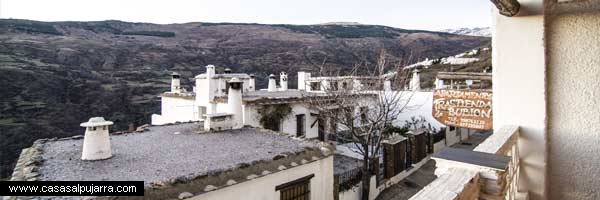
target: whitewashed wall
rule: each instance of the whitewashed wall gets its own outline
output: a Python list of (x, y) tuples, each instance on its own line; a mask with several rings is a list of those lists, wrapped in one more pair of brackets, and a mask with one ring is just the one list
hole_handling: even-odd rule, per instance
[(280, 200), (280, 192), (275, 190), (276, 186), (313, 174), (315, 175), (310, 181), (310, 199), (319, 200), (333, 200), (333, 156), (330, 156), (324, 159), (275, 173), (249, 181), (243, 182), (229, 187), (206, 193), (189, 199), (192, 200), (238, 200), (242, 199), (255, 200)]
[[(547, 130), (548, 150), (548, 192), (550, 199), (600, 199), (600, 168), (596, 167), (600, 164), (599, 152), (600, 130), (600, 83), (598, 79), (600, 72), (600, 9), (594, 12), (586, 13), (566, 14), (549, 18), (546, 24), (547, 65), (546, 70), (547, 103), (548, 115), (546, 119), (548, 124)], [(581, 1), (572, 4), (582, 7), (600, 6), (600, 1)]]
[(359, 182), (356, 186), (351, 189), (344, 191), (339, 193), (339, 200), (359, 200), (361, 199), (362, 189), (362, 182)]
[[(295, 103), (290, 105), (293, 111), (284, 120), (282, 124), (282, 132), (295, 136), (297, 128), (296, 115), (303, 114), (305, 115), (305, 124), (306, 138), (318, 138), (318, 123), (315, 123), (313, 127), (310, 126), (316, 119), (317, 121), (317, 116), (311, 116), (309, 110), (305, 104), (301, 103)], [(260, 106), (252, 105), (245, 105), (244, 108), (244, 116), (245, 120), (243, 124), (255, 127), (263, 127), (260, 125), (259, 118), (260, 117), (257, 110)]]
[(407, 120), (410, 121), (412, 116), (417, 118), (421, 116), (425, 117), (426, 121), (438, 130), (442, 127), (446, 127), (445, 126), (433, 118), (432, 114), (433, 96), (433, 92), (422, 92), (400, 91), (406, 94), (401, 95), (404, 102), (405, 101), (409, 101), (406, 107), (400, 115), (398, 115), (398, 119), (395, 124), (397, 126), (403, 126)]
[(546, 93), (545, 43), (543, 7), (544, 0), (519, 0), (523, 9), (529, 11), (529, 16), (507, 17), (498, 14), (498, 10), (493, 8), (492, 62), (493, 66), (493, 127), (500, 127), (507, 125), (519, 125), (521, 137), (519, 141), (519, 151), (521, 155), (521, 163), (519, 189), (523, 191), (528, 191), (532, 200), (547, 199), (546, 192), (546, 137), (547, 133), (546, 118), (547, 114)]
[(160, 125), (168, 123), (196, 121), (200, 119), (197, 115), (197, 110), (194, 100), (174, 97), (161, 97), (161, 115), (152, 115), (152, 125)]

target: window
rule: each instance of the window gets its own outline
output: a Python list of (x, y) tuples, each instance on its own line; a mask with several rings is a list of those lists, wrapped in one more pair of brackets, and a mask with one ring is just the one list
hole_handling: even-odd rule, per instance
[(311, 82), (310, 85), (310, 89), (314, 91), (316, 91), (320, 90), (320, 82)]
[(314, 173), (310, 175), (281, 185), (275, 187), (275, 191), (280, 191), (280, 200), (309, 200), (310, 198), (310, 179), (314, 177)]
[(338, 89), (338, 82), (336, 81), (331, 81), (330, 84), (330, 90), (333, 91), (337, 91)]
[(360, 107), (360, 116), (361, 124), (364, 125), (368, 124), (367, 114), (368, 112), (368, 108), (366, 107)]
[(297, 131), (296, 136), (299, 137), (304, 136), (305, 134), (305, 115), (303, 114), (299, 114), (301, 115), (296, 115), (296, 121)]
[(279, 132), (281, 129), (281, 124), (279, 120), (271, 122), (264, 128), (277, 132)]
[(337, 132), (337, 127), (336, 118), (335, 120), (332, 116), (330, 119), (329, 117), (329, 124), (330, 134), (336, 134)]
[(199, 118), (203, 119), (207, 118), (205, 116), (206, 113), (207, 115), (207, 107), (203, 106), (199, 106), (198, 108), (199, 112), (198, 115), (199, 113)]

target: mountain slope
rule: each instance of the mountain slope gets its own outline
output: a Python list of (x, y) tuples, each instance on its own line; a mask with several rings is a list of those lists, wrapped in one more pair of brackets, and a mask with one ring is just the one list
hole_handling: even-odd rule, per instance
[(483, 37), (490, 37), (492, 36), (491, 29), (490, 27), (476, 27), (474, 28), (467, 28), (449, 29), (441, 30), (441, 32), (445, 32), (460, 35), (478, 36)]
[[(236, 72), (256, 73), (258, 88), (266, 86), (268, 74), (286, 71), (294, 80), (298, 70), (315, 70), (324, 63), (328, 69), (347, 69), (356, 64), (372, 65), (381, 51), (385, 50), (391, 61), (412, 55), (415, 60), (427, 57), (440, 57), (457, 54), (489, 43), (489, 38), (465, 36), (426, 31), (406, 30), (382, 26), (362, 25), (278, 25), (219, 23), (192, 23), (163, 25), (114, 21), (86, 22), (45, 22), (1, 19), (0, 24), (0, 86), (0, 140), (0, 176), (8, 176), (21, 148), (29, 147), (36, 138), (61, 137), (84, 133), (78, 124), (94, 116), (102, 116), (115, 122), (114, 130), (122, 130), (148, 123), (152, 113), (159, 113), (160, 103), (157, 95), (169, 88), (169, 72), (175, 71), (182, 74), (184, 86), (191, 87), (192, 76), (204, 72), (204, 65), (213, 64), (219, 68), (230, 67)], [(295, 88), (296, 80), (290, 82), (290, 87)]]

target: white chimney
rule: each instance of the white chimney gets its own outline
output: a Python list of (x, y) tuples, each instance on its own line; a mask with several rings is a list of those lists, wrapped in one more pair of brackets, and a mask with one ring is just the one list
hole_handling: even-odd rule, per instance
[(213, 65), (207, 65), (206, 67), (207, 69), (206, 72), (208, 78), (209, 76), (212, 77), (215, 75), (215, 66)]
[(255, 85), (255, 75), (253, 74), (250, 75), (249, 84), (249, 91), (254, 91), (256, 90)]
[(441, 79), (436, 78), (436, 89), (445, 89), (444, 80), (439, 80)]
[(275, 75), (273, 74), (272, 73), (269, 77), (268, 88), (268, 92), (276, 92), (277, 90)]
[(109, 135), (109, 126), (114, 124), (110, 121), (105, 121), (104, 117), (94, 117), (89, 119), (89, 121), (81, 124), (82, 127), (86, 127), (83, 144), (82, 155), (81, 160), (98, 160), (107, 159), (112, 157), (111, 145)]
[(202, 75), (196, 76), (196, 103), (199, 105), (205, 105), (207, 106), (206, 110), (206, 114), (210, 114), (214, 113), (216, 109), (216, 105), (214, 101), (216, 82), (217, 81), (212, 79), (215, 75), (215, 65), (206, 65), (206, 72), (201, 79)]
[(180, 74), (179, 74), (175, 72), (173, 73), (172, 73), (171, 90), (172, 93), (179, 93), (181, 92), (180, 79)]
[(420, 90), (420, 72), (418, 69), (416, 69), (413, 71), (413, 75), (411, 81), (409, 83), (409, 89), (414, 91), (415, 90)]
[(286, 91), (288, 88), (288, 77), (287, 73), (283, 72), (281, 72), (280, 75), (280, 91)]
[(228, 99), (228, 112), (232, 114), (233, 114), (233, 128), (242, 128), (243, 126), (242, 94), (243, 82), (237, 78), (233, 77), (228, 83), (229, 84)]
[(387, 79), (384, 81), (384, 91), (392, 91), (392, 89), (391, 80)]
[(309, 78), (310, 80), (311, 74), (309, 73), (300, 71), (299, 73), (298, 71), (298, 81), (297, 86), (298, 84), (298, 90), (304, 90), (308, 91), (310, 89), (308, 88), (307, 87), (306, 82)]

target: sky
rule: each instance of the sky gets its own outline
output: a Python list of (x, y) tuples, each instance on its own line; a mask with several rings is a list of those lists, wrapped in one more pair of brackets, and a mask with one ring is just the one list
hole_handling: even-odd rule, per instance
[(476, 27), (485, 27), (491, 25), (491, 3), (486, 0), (209, 0), (58, 0), (0, 0), (0, 18), (9, 18), (26, 19), (42, 21), (86, 21), (119, 20), (131, 22), (145, 22), (162, 24), (194, 22), (231, 22), (277, 24), (315, 24), (331, 22), (356, 22), (364, 24), (375, 24), (409, 29), (438, 30), (449, 28)]

